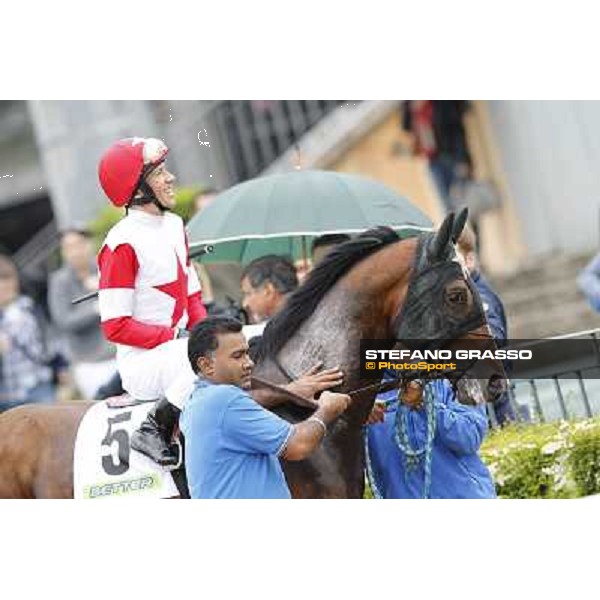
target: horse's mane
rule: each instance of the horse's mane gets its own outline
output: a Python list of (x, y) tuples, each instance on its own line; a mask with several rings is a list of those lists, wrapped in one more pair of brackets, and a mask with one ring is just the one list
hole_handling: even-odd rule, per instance
[(275, 356), (306, 319), (310, 316), (329, 289), (352, 267), (381, 248), (399, 240), (399, 236), (389, 227), (380, 226), (376, 228), (366, 231), (355, 238), (334, 247), (308, 276), (301, 286), (296, 289), (288, 298), (283, 308), (271, 320), (265, 329), (258, 353), (257, 360)]

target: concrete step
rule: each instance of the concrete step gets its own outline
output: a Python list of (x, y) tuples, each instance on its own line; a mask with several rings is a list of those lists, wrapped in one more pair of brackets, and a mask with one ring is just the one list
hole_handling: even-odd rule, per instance
[(512, 339), (534, 339), (565, 334), (581, 330), (595, 328), (600, 326), (600, 315), (596, 313), (584, 302), (570, 302), (563, 305), (556, 305), (552, 307), (540, 308), (533, 305), (528, 308), (519, 307), (516, 311), (513, 306), (505, 304), (508, 322), (509, 334)]
[(520, 272), (510, 277), (493, 279), (492, 284), (504, 303), (507, 316), (510, 337), (514, 339), (534, 339), (564, 334), (600, 326), (600, 314), (595, 313), (588, 304), (576, 285), (576, 278), (578, 274), (591, 259), (593, 254), (587, 253), (582, 255), (545, 257), (533, 263), (525, 264)]
[(511, 305), (516, 311), (535, 303), (539, 308), (546, 307), (551, 307), (557, 304), (563, 304), (571, 302), (585, 302), (585, 299), (577, 287), (574, 279), (562, 279), (557, 279), (549, 280), (543, 283), (533, 284), (527, 287), (521, 286), (515, 288), (509, 287), (505, 288), (499, 287), (495, 287), (495, 289), (501, 297), (504, 303)]
[(569, 256), (562, 255), (558, 256), (548, 256), (525, 262), (516, 274), (504, 277), (498, 277), (494, 278), (494, 282), (499, 286), (510, 285), (516, 285), (533, 281), (543, 281), (557, 272), (562, 273), (572, 273), (576, 275), (591, 259), (595, 253), (590, 253), (586, 253)]

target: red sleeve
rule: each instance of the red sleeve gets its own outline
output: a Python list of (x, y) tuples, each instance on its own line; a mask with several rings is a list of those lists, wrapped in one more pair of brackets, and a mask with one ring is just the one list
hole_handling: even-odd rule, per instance
[(207, 317), (207, 310), (202, 301), (202, 293), (200, 291), (188, 296), (188, 315), (189, 319), (187, 328), (190, 329), (199, 322)]
[(131, 317), (121, 317), (102, 322), (101, 326), (105, 336), (111, 342), (142, 348), (151, 349), (167, 341), (174, 339), (176, 333), (173, 329), (163, 326), (146, 324), (136, 320)]
[(98, 255), (98, 265), (100, 273), (99, 293), (101, 324), (104, 335), (111, 342), (137, 347), (150, 349), (175, 338), (175, 331), (169, 327), (144, 323), (132, 318), (133, 300), (136, 276), (139, 266), (135, 251), (130, 244), (121, 244), (113, 251), (105, 244)]

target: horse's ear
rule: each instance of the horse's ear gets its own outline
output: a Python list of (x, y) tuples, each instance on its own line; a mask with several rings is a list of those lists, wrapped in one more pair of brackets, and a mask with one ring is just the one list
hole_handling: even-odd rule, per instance
[(463, 230), (468, 218), (468, 208), (464, 207), (455, 219), (452, 230), (452, 243), (456, 244)]
[(435, 260), (441, 259), (444, 255), (449, 243), (453, 229), (454, 213), (449, 213), (444, 220), (432, 241), (430, 248), (430, 259)]

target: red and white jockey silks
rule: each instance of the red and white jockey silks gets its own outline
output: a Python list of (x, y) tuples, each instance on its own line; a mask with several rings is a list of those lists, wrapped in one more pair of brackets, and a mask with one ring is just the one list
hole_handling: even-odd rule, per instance
[(159, 215), (153, 215), (133, 208), (130, 213), (110, 230), (98, 255), (100, 277), (99, 302), (102, 327), (106, 338), (116, 344), (119, 363), (127, 356), (140, 353), (174, 339), (176, 333), (175, 328), (190, 328), (207, 315), (206, 310), (202, 303), (200, 285), (195, 270), (189, 261), (186, 235), (181, 218), (169, 212)]

